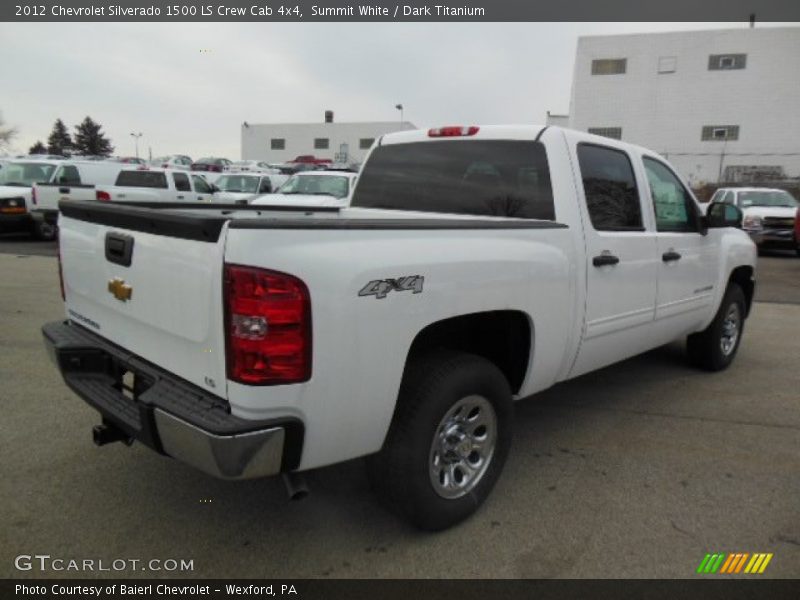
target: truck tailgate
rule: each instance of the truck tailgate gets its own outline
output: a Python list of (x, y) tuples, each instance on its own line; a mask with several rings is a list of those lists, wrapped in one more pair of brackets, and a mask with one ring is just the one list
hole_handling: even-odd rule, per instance
[(60, 248), (68, 318), (132, 353), (216, 395), (226, 397), (225, 349), (223, 327), (222, 277), (225, 231), (223, 224), (217, 223), (215, 232), (209, 235), (201, 222), (190, 228), (182, 227), (179, 219), (170, 227), (148, 228), (146, 213), (131, 213), (136, 217), (128, 223), (99, 218), (83, 219), (79, 209), (67, 210), (62, 204)]

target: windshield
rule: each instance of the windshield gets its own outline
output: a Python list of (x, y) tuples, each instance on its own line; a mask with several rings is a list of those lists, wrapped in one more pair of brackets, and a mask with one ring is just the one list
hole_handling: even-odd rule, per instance
[(259, 182), (259, 177), (231, 175), (224, 175), (216, 180), (215, 184), (222, 192), (243, 193), (257, 193)]
[(739, 192), (739, 205), (743, 208), (753, 206), (784, 207), (798, 207), (798, 202), (788, 192), (782, 191), (750, 191), (746, 192)]
[(3, 185), (22, 186), (29, 187), (36, 183), (47, 183), (56, 167), (55, 165), (36, 163), (9, 163), (0, 172), (0, 181)]
[(296, 174), (291, 177), (282, 185), (278, 191), (281, 194), (295, 194), (328, 195), (338, 198), (343, 198), (347, 196), (349, 192), (349, 186), (347, 177), (336, 175), (308, 175)]

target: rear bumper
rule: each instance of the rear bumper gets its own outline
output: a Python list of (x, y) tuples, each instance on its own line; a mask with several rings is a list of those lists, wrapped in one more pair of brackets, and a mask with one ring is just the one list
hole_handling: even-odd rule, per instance
[[(146, 362), (78, 325), (67, 321), (48, 323), (42, 329), (45, 345), (51, 359), (59, 369), (68, 387), (102, 415), (103, 421), (123, 431), (129, 438), (138, 440), (158, 452), (172, 457), (214, 476), (225, 479), (250, 479), (294, 470), (299, 465), (304, 433), (303, 423), (294, 418), (278, 419), (267, 421), (251, 421), (231, 415), (229, 406), (225, 401)], [(126, 373), (133, 373), (133, 390), (126, 390), (122, 384)]]
[(29, 230), (31, 225), (32, 219), (30, 213), (22, 213), (10, 214), (0, 212), (0, 232), (14, 232), (18, 231)]

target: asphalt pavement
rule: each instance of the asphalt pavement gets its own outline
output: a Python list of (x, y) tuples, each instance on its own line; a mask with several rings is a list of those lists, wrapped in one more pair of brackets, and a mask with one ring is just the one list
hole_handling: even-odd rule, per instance
[[(763, 577), (800, 577), (800, 288), (800, 259), (772, 255), (760, 261), (759, 299), (778, 299), (755, 304), (737, 359), (727, 372), (710, 374), (688, 367), (680, 344), (670, 345), (558, 386), (516, 405), (514, 444), (503, 475), (487, 503), (468, 521), (439, 535), (418, 532), (382, 509), (370, 492), (360, 459), (309, 473), (310, 497), (289, 503), (279, 478), (235, 483), (219, 481), (138, 445), (94, 447), (90, 436), (97, 414), (67, 389), (44, 353), (40, 331), (42, 323), (63, 317), (56, 264), (52, 257), (27, 255), (25, 243), (44, 253), (55, 246), (0, 238), (0, 380), (4, 414), (0, 424), (4, 475), (0, 487), (0, 577), (114, 576), (405, 578), (693, 577), (706, 552), (767, 552), (775, 554)], [(15, 556), (40, 553), (66, 559), (193, 560), (193, 571), (157, 572), (130, 569), (101, 573), (17, 571)]]

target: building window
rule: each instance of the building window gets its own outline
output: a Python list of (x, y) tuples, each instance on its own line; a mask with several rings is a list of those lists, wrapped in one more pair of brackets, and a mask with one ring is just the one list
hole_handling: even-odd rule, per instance
[(315, 138), (314, 141), (314, 149), (328, 149), (329, 147), (329, 139), (327, 138)]
[(613, 139), (621, 140), (622, 136), (622, 127), (597, 127), (595, 128), (588, 128), (588, 133), (605, 137)]
[(662, 57), (659, 57), (658, 64), (658, 73), (663, 74), (676, 72), (677, 58), (673, 56), (666, 56)]
[(281, 138), (272, 138), (270, 142), (270, 146), (272, 150), (285, 150), (285, 139)]
[(624, 74), (626, 70), (627, 59), (623, 58), (621, 59), (596, 59), (592, 61), (592, 75)]
[(610, 231), (642, 230), (642, 220), (640, 202), (633, 169), (627, 154), (618, 150), (593, 144), (579, 143), (577, 152), (587, 206), (592, 224), (595, 230)]
[(708, 70), (722, 70), (745, 69), (747, 54), (725, 54), (723, 55), (710, 55)]
[(374, 138), (361, 138), (359, 141), (359, 148), (362, 149), (370, 149), (374, 142)]
[(703, 141), (725, 141), (738, 140), (739, 134), (739, 126), (731, 125), (716, 125), (712, 126), (703, 126), (702, 130), (701, 139)]

